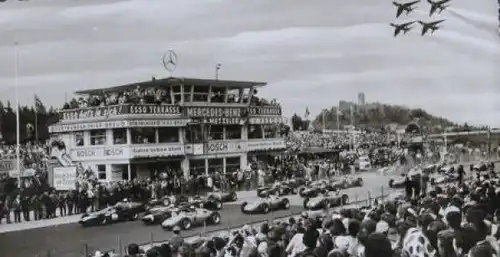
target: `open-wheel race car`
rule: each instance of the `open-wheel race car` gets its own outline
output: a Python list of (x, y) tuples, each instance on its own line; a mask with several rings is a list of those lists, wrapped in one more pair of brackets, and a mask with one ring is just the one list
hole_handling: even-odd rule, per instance
[(309, 198), (316, 197), (321, 194), (325, 193), (329, 191), (326, 187), (318, 186), (308, 186), (304, 187), (301, 187), (299, 190), (299, 195), (304, 198)]
[(159, 207), (172, 206), (187, 206), (191, 205), (198, 208), (204, 208), (210, 210), (218, 210), (222, 209), (222, 201), (216, 199), (212, 197), (193, 197), (179, 196), (177, 197), (164, 197), (160, 199), (154, 199), (148, 202), (146, 210)]
[(264, 214), (268, 213), (272, 211), (281, 210), (286, 210), (290, 208), (290, 202), (288, 198), (272, 196), (268, 196), (270, 197), (257, 199), (256, 201), (251, 203), (245, 202), (241, 205), (241, 211), (245, 214)]
[(311, 210), (316, 210), (340, 206), (348, 204), (349, 200), (349, 198), (347, 194), (338, 194), (332, 195), (327, 194), (319, 196), (312, 198), (305, 198), (303, 203), (303, 207), (306, 209)]
[(93, 226), (106, 225), (114, 223), (128, 221), (132, 221), (138, 219), (141, 213), (145, 212), (145, 207), (143, 203), (134, 202), (122, 201), (124, 202), (119, 202), (113, 206), (104, 209), (96, 212), (83, 214), (78, 223), (85, 227)]
[(161, 224), (162, 228), (166, 230), (171, 230), (177, 226), (184, 230), (188, 230), (195, 226), (210, 225), (218, 225), (221, 221), (221, 217), (219, 213), (215, 211), (212, 211), (200, 208), (189, 207), (187, 208), (182, 208), (181, 210), (172, 212), (170, 217), (164, 220)]
[(142, 222), (146, 225), (158, 225), (162, 223), (163, 221), (171, 216), (172, 212), (180, 210), (179, 209), (179, 208), (172, 205), (168, 206), (160, 206), (148, 209), (141, 218)]
[(227, 192), (214, 192), (210, 193), (207, 195), (207, 199), (210, 199), (217, 200), (221, 202), (233, 202), (238, 200), (238, 197), (236, 192), (234, 191), (229, 191)]
[(297, 194), (298, 191), (296, 187), (292, 186), (290, 186), (287, 182), (283, 182), (281, 183), (277, 183), (273, 185), (270, 187), (261, 187), (257, 189), (257, 195), (260, 197), (266, 197), (269, 195), (274, 195), (281, 196), (286, 195)]
[(396, 179), (391, 178), (388, 183), (389, 187), (392, 188), (404, 188), (406, 184), (407, 178), (408, 177), (404, 174), (402, 174), (400, 178), (396, 178)]

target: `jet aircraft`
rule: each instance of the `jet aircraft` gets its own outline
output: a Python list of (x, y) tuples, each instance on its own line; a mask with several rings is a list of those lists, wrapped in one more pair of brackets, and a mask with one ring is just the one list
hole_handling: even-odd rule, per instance
[(430, 33), (432, 34), (441, 27), (439, 26), (438, 25), (444, 21), (446, 20), (439, 20), (437, 21), (429, 22), (427, 23), (422, 21), (418, 21), (422, 26), (422, 30), (421, 35), (424, 36), (430, 29), (431, 31)]
[(440, 0), (435, 2), (431, 0), (427, 0), (427, 1), (431, 6), (429, 14), (429, 16), (432, 16), (435, 12), (439, 10), (439, 14), (448, 7), (451, 5), (444, 5), (447, 3), (451, 1), (452, 0)]
[(405, 34), (412, 29), (411, 25), (416, 22), (414, 21), (405, 23), (402, 24), (398, 24), (390, 23), (391, 26), (394, 27), (394, 37), (397, 37), (403, 30), (403, 34)]
[(413, 6), (421, 1), (422, 0), (418, 0), (414, 1), (406, 3), (401, 3), (394, 1), (393, 0), (393, 4), (397, 9), (396, 18), (397, 18), (405, 11), (407, 15), (415, 9), (417, 7), (413, 7)]

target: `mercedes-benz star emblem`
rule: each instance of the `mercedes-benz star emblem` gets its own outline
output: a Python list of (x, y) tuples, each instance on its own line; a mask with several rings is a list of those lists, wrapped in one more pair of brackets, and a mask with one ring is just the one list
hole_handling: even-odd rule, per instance
[(168, 52), (164, 54), (162, 59), (165, 69), (171, 72), (172, 72), (176, 69), (177, 63), (177, 57), (176, 53), (172, 50), (169, 50)]

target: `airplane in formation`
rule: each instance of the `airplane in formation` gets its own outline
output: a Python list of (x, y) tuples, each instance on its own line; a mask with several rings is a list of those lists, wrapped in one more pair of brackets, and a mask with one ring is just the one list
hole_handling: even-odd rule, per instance
[(439, 14), (448, 7), (451, 5), (444, 5), (451, 1), (452, 0), (440, 0), (435, 2), (431, 0), (427, 0), (427, 1), (431, 6), (429, 14), (429, 16), (432, 16), (435, 12), (439, 10)]
[(429, 30), (431, 31), (430, 34), (432, 34), (441, 27), (438, 25), (441, 24), (441, 23), (446, 20), (437, 20), (439, 21), (427, 22), (427, 23), (422, 21), (418, 21), (418, 23), (422, 25), (422, 29), (421, 36), (424, 36)]
[(413, 6), (421, 1), (422, 0), (417, 0), (415, 1), (405, 3), (401, 3), (394, 1), (393, 0), (393, 4), (397, 9), (396, 18), (397, 18), (404, 12), (406, 12), (406, 15), (410, 15), (408, 14), (417, 8)]
[(410, 22), (399, 24), (390, 23), (391, 26), (394, 27), (394, 37), (397, 37), (402, 31), (404, 35), (412, 29), (412, 27), (411, 25), (415, 23), (415, 21), (411, 21), (413, 22)]

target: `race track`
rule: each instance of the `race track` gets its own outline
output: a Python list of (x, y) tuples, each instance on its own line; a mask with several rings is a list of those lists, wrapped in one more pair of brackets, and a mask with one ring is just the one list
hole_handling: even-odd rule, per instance
[[(159, 226), (145, 226), (139, 221), (115, 224), (103, 227), (82, 228), (77, 224), (68, 224), (0, 234), (0, 247), (3, 256), (30, 257), (46, 257), (50, 249), (50, 256), (65, 257), (82, 257), (87, 244), (89, 251), (118, 249), (119, 241), (123, 247), (130, 243), (144, 244), (149, 242), (152, 236), (154, 241), (162, 241), (167, 240), (172, 236), (172, 232), (166, 232)], [(220, 212), (222, 219), (221, 224), (217, 226), (208, 226), (206, 231), (220, 230), (263, 220), (276, 218), (298, 213), (302, 210), (302, 198), (295, 196), (290, 197), (292, 206), (290, 210), (276, 212), (265, 215), (245, 215), (241, 213), (239, 205), (232, 205), (226, 204)], [(383, 176), (373, 173), (361, 173), (366, 184), (361, 188), (354, 188), (345, 190), (352, 201), (365, 199), (370, 191), (371, 196), (379, 196), (383, 185), (386, 194), (388, 192), (387, 183), (389, 176)], [(182, 236), (191, 236), (198, 235), (203, 232), (203, 228), (196, 228), (189, 231), (182, 232)]]

